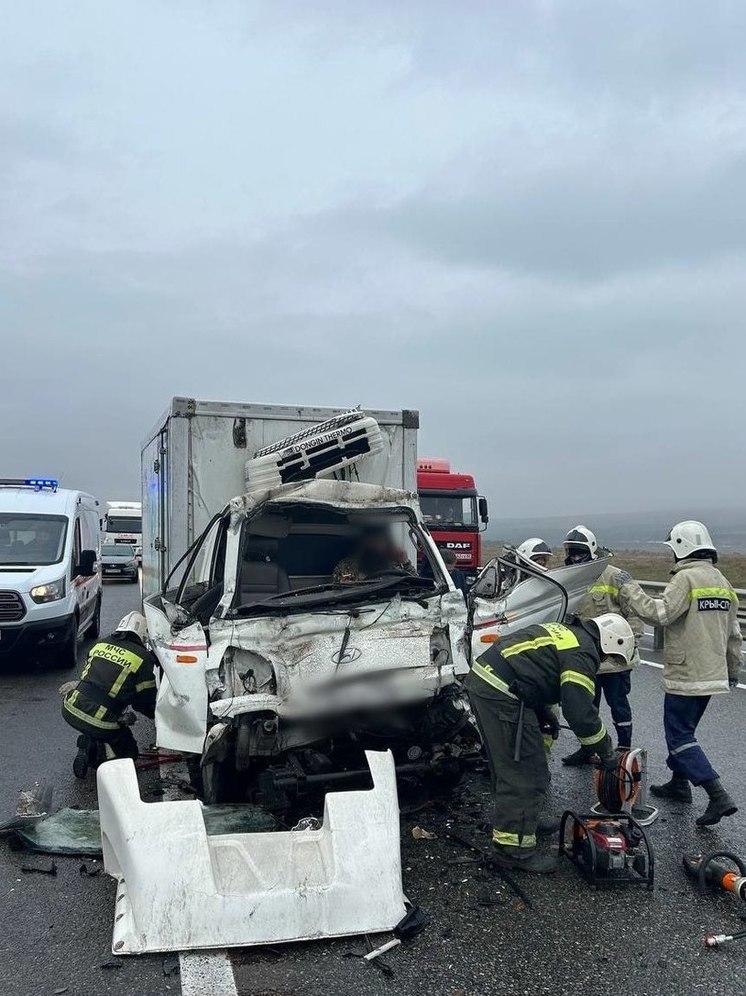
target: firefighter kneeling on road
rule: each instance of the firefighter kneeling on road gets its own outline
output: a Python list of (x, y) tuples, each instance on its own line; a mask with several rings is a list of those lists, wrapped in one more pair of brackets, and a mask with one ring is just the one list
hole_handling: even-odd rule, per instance
[(128, 707), (150, 718), (154, 716), (156, 693), (154, 673), (155, 656), (145, 646), (147, 631), (145, 619), (138, 611), (125, 616), (108, 639), (97, 642), (90, 650), (87, 661), (74, 688), (66, 693), (62, 705), (62, 715), (67, 723), (83, 735), (77, 739), (79, 750), (73, 766), (76, 777), (84, 777), (89, 764), (102, 752), (107, 760), (124, 757), (138, 758), (138, 747), (125, 716)]
[(611, 740), (594, 705), (595, 679), (601, 661), (609, 657), (630, 661), (636, 641), (628, 622), (617, 614), (609, 613), (584, 622), (571, 617), (568, 624), (550, 623), (526, 627), (494, 644), (475, 661), (465, 683), (489, 761), (494, 795), (494, 822), (493, 839), (500, 865), (535, 873), (550, 873), (556, 869), (555, 857), (536, 853), (537, 831), (556, 832), (557, 826), (539, 827), (539, 811), (550, 780), (541, 726), (550, 725), (557, 735), (560, 726), (550, 707), (559, 702), (566, 721), (577, 736), (583, 750), (598, 755), (604, 768), (613, 769), (619, 763)]

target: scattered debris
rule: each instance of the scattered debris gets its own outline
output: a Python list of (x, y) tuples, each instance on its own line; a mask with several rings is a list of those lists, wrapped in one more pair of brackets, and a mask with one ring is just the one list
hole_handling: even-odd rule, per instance
[(372, 961), (388, 951), (400, 945), (402, 941), (398, 938), (394, 938), (375, 949), (369, 952), (363, 956), (365, 961)]
[(53, 991), (53, 996), (62, 996), (64, 994), (69, 992), (69, 986), (68, 986), (58, 988)]
[[(45, 814), (31, 818), (15, 818), (0, 827), (0, 833), (5, 832), (29, 850), (40, 853), (97, 858), (102, 857), (99, 815), (98, 810), (84, 810), (70, 807), (61, 809), (51, 815)], [(267, 832), (277, 829), (277, 820), (260, 806), (246, 804), (204, 806), (203, 816), (208, 836), (232, 833)], [(84, 872), (80, 874), (99, 874), (98, 870)]]
[(57, 867), (54, 861), (52, 861), (48, 864), (42, 865), (22, 865), (20, 870), (24, 873), (31, 874), (42, 874), (52, 876), (57, 876)]
[(414, 826), (411, 832), (413, 839), (418, 840), (432, 840), (437, 839), (437, 834), (420, 827), (421, 826)]
[[(103, 872), (101, 867), (89, 868), (85, 863), (81, 863), (79, 867), (79, 875), (86, 877), (94, 877), (99, 875)], [(120, 963), (116, 963), (117, 965)]]
[(123, 961), (118, 961), (111, 960), (100, 964), (100, 968), (104, 970), (120, 970), (123, 966)]
[(409, 941), (423, 931), (429, 924), (431, 919), (428, 913), (419, 907), (412, 907), (393, 929), (394, 936), (403, 941)]

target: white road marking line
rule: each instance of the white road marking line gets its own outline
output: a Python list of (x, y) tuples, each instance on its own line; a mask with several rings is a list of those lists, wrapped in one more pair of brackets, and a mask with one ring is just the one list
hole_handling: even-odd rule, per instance
[[(648, 660), (641, 658), (641, 663), (653, 667), (657, 669), (663, 669), (664, 665), (660, 663), (653, 661)], [(738, 683), (736, 687), (740, 689), (746, 689), (746, 684)]]
[[(232, 965), (227, 951), (223, 950), (179, 952), (179, 967), (182, 996), (238, 996)], [(159, 765), (159, 771), (164, 792), (163, 799), (167, 801), (174, 801), (183, 798), (178, 782), (189, 780), (188, 768), (183, 760), (167, 765)]]
[(184, 952), (180, 954), (179, 961), (182, 996), (234, 996), (238, 995), (231, 962), (227, 951), (208, 951), (206, 952)]

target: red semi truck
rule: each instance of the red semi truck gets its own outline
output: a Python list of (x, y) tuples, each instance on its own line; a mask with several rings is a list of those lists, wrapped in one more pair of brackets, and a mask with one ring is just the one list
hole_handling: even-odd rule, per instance
[(481, 564), (481, 531), (485, 529), (488, 521), (487, 499), (477, 493), (473, 475), (451, 472), (450, 463), (445, 459), (419, 458), (417, 465), (417, 486), (423, 517), (437, 546), (442, 549), (450, 549), (455, 553), (459, 567), (465, 574), (469, 582), (473, 581)]

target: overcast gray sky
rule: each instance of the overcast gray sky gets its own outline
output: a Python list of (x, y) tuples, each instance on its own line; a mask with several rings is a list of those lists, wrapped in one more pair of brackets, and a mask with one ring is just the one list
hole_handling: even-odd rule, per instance
[(746, 476), (742, 439), (746, 361), (746, 3), (730, 2), (554, 0), (348, 0), (180, 1), (0, 0), (3, 46), (0, 68), (0, 395), (2, 475), (53, 473), (106, 499), (136, 496), (140, 440), (173, 394), (224, 400), (420, 408), (420, 450), (475, 473), (497, 516), (742, 505)]

